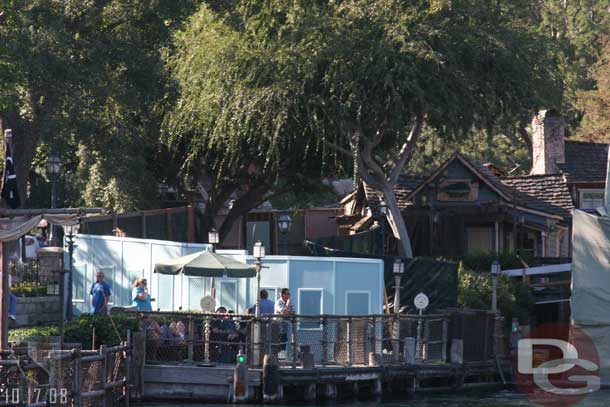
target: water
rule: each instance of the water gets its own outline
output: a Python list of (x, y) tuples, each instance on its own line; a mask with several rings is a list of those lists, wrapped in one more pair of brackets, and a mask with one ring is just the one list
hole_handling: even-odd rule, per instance
[[(335, 405), (345, 407), (349, 406), (368, 407), (378, 406), (383, 407), (400, 407), (404, 406), (413, 407), (460, 407), (465, 406), (472, 407), (509, 407), (538, 406), (528, 400), (526, 395), (513, 391), (504, 390), (492, 393), (482, 393), (478, 392), (462, 393), (457, 394), (451, 393), (418, 395), (411, 399), (405, 400), (391, 400), (379, 402), (371, 401), (351, 401), (339, 402)], [(610, 390), (603, 390), (592, 394), (582, 401), (578, 406), (583, 407), (605, 407), (610, 405)], [(215, 407), (227, 406), (222, 404), (206, 404), (186, 403), (178, 404), (158, 403), (154, 404), (146, 403), (146, 406), (163, 407), (194, 407), (198, 406)], [(303, 406), (310, 407), (317, 404), (300, 404), (292, 403), (288, 406), (284, 405), (274, 405), (278, 407), (298, 407)], [(263, 407), (254, 405), (245, 405), (252, 407)], [(328, 406), (330, 404), (320, 404)]]

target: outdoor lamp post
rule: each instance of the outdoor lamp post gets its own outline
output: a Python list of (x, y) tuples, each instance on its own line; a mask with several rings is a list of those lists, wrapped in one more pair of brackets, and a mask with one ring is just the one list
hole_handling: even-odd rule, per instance
[(67, 246), (68, 244), (69, 262), (69, 269), (67, 285), (67, 299), (66, 318), (69, 322), (72, 318), (72, 292), (73, 270), (73, 253), (76, 246), (75, 244), (76, 236), (80, 227), (79, 223), (71, 225), (64, 225), (64, 233)]
[(392, 352), (395, 360), (398, 361), (400, 357), (400, 342), (399, 338), (400, 332), (400, 320), (399, 316), (400, 304), (400, 288), (402, 275), (404, 274), (404, 263), (399, 259), (395, 259), (393, 266), (393, 271), (395, 282), (394, 307), (395, 318), (394, 325), (393, 333)]
[(214, 251), (214, 247), (219, 243), (219, 234), (217, 230), (213, 227), (209, 230), (208, 235), (208, 242), (210, 245), (211, 243), (213, 247), (213, 251)]
[(255, 267), (256, 265), (256, 309), (255, 316), (257, 319), (260, 318), (260, 294), (259, 296), (260, 288), (260, 281), (261, 275), (260, 277), (262, 267), (262, 263), (261, 259), (265, 257), (265, 247), (261, 241), (257, 241), (254, 245), (253, 250), (253, 255), (256, 260)]
[[(209, 230), (208, 235), (208, 243), (212, 245), (212, 252), (215, 252), (215, 247), (219, 242), (219, 234), (217, 230), (213, 227)], [(211, 276), (210, 285), (210, 292), (211, 296), (215, 299), (215, 278)]]
[(394, 311), (397, 315), (399, 313), (400, 303), (400, 293), (401, 279), (404, 273), (404, 263), (400, 259), (396, 259), (393, 265), (393, 271), (395, 282)]
[(277, 222), (280, 233), (280, 254), (287, 254), (287, 235), (290, 230), (292, 224), (292, 220), (290, 216), (285, 213), (278, 218)]
[(491, 265), (492, 288), (492, 298), (491, 311), (495, 313), (497, 312), (497, 280), (498, 276), (501, 272), (501, 268), (499, 260), (494, 260)]
[(256, 289), (255, 293), (256, 297), (256, 304), (253, 337), (253, 355), (252, 360), (253, 364), (257, 366), (260, 365), (262, 360), (261, 355), (261, 325), (259, 320), (261, 315), (260, 304), (260, 283), (262, 264), (262, 260), (265, 256), (265, 248), (262, 242), (259, 240), (254, 244), (253, 251), (253, 255), (256, 260), (255, 266), (256, 268)]
[[(61, 170), (61, 166), (62, 164), (60, 158), (55, 154), (50, 154), (47, 161), (46, 165), (47, 173), (51, 179), (51, 209), (56, 208), (57, 194), (56, 188), (56, 184), (57, 178)], [(57, 246), (56, 238), (55, 233), (55, 227), (52, 223), (50, 227), (49, 246)]]

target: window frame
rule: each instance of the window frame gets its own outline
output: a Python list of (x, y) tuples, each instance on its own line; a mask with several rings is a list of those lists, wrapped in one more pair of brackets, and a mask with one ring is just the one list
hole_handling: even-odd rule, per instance
[[(314, 314), (303, 314), (301, 309), (302, 297), (302, 292), (320, 292), (320, 311), (319, 315), (323, 315), (324, 307), (324, 288), (298, 288), (297, 291), (298, 297), (297, 312), (300, 316), (301, 314), (306, 315), (316, 315)], [(298, 329), (301, 330), (313, 331), (322, 330), (322, 326), (321, 322), (317, 327), (302, 327), (302, 321), (299, 320), (298, 325)], [(311, 324), (314, 325), (314, 323)]]
[(367, 294), (367, 311), (366, 315), (370, 315), (371, 311), (371, 290), (347, 290), (345, 293), (345, 315), (352, 315), (348, 313), (348, 302), (349, 294)]
[(586, 193), (601, 193), (602, 195), (602, 202), (604, 198), (605, 191), (604, 189), (594, 188), (584, 188), (578, 190), (579, 192), (579, 208), (577, 209), (586, 210), (594, 210), (598, 208), (596, 207), (583, 207), (583, 203), (584, 199), (583, 195)]
[(72, 272), (76, 271), (80, 267), (84, 268), (83, 282), (81, 282), (83, 293), (83, 298), (77, 298), (73, 295), (78, 292), (74, 288), (74, 274), (72, 277), (72, 282), (73, 286), (72, 288), (73, 292), (72, 303), (87, 303), (87, 298), (91, 296), (86, 288), (90, 288), (87, 281), (88, 273), (88, 269), (89, 263), (74, 263), (73, 266)]
[[(219, 279), (218, 282), (219, 289), (218, 298), (218, 302), (215, 307), (217, 308), (221, 306), (226, 307), (227, 311), (231, 310), (236, 313), (239, 306), (238, 295), (239, 292), (238, 281), (237, 279)], [(234, 296), (235, 300), (235, 308), (230, 308), (225, 305), (221, 302), (223, 294), (223, 283), (233, 283), (235, 288)]]
[[(190, 311), (201, 311), (201, 298), (206, 297), (208, 294), (210, 282), (209, 281), (209, 277), (186, 276), (187, 301), (186, 305), (187, 303), (186, 309)], [(191, 301), (191, 292), (190, 288), (191, 288), (190, 284), (192, 280), (201, 280), (203, 283), (202, 296), (197, 299), (197, 305), (195, 309), (190, 309)]]

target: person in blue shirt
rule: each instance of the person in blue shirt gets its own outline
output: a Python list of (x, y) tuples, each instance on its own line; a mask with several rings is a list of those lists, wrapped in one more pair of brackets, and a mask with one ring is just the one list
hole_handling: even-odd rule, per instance
[(96, 282), (94, 282), (90, 290), (92, 311), (96, 315), (108, 315), (108, 305), (109, 299), (111, 295), (111, 291), (109, 286), (104, 280), (105, 277), (103, 272), (98, 272), (96, 275)]
[[(268, 299), (268, 292), (264, 289), (260, 291), (260, 303), (261, 309), (260, 316), (266, 315), (270, 315), (274, 314), (274, 306), (275, 306), (274, 302)], [(256, 315), (256, 303), (251, 307), (253, 315)]]
[(16, 312), (17, 302), (17, 298), (12, 292), (10, 293), (9, 294), (9, 306), (8, 311), (9, 321), (9, 325), (13, 325), (16, 321)]
[(132, 292), (132, 306), (136, 307), (136, 309), (143, 311), (152, 311), (152, 307), (150, 295), (149, 296), (147, 285), (147, 280), (144, 278), (140, 278), (135, 280)]

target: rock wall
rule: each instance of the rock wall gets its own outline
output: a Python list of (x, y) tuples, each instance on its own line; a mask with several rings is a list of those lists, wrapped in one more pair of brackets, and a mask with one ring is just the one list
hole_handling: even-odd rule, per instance
[(61, 314), (60, 296), (43, 296), (41, 297), (17, 297), (17, 307), (16, 312), (17, 319), (16, 326), (19, 327), (43, 325), (55, 324), (60, 322)]

